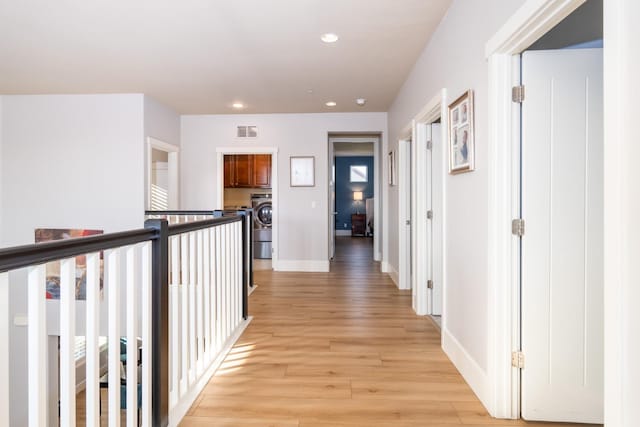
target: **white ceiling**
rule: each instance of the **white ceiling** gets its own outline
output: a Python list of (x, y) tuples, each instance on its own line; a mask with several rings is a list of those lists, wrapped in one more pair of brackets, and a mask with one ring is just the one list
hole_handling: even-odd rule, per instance
[[(145, 93), (184, 114), (235, 113), (230, 104), (239, 101), (248, 105), (241, 113), (387, 111), (414, 63), (450, 4), (449, 0), (101, 0), (0, 0), (0, 94), (63, 93)], [(336, 44), (320, 42), (321, 33), (334, 32), (341, 37)], [(364, 108), (354, 104), (357, 97), (368, 99)], [(323, 104), (330, 100), (337, 101), (337, 107), (329, 108)]]

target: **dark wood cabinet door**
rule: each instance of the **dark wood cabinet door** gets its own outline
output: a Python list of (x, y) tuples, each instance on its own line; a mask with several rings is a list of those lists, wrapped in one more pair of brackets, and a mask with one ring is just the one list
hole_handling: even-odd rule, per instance
[(266, 188), (271, 188), (271, 155), (267, 154), (260, 154), (258, 155), (254, 155), (253, 176), (253, 183), (255, 187)]
[(364, 236), (366, 232), (366, 214), (351, 214), (352, 232), (352, 236), (357, 235)]
[(253, 187), (253, 155), (235, 155), (235, 163), (236, 187)]
[(224, 187), (226, 188), (235, 187), (236, 183), (235, 174), (235, 155), (224, 155)]

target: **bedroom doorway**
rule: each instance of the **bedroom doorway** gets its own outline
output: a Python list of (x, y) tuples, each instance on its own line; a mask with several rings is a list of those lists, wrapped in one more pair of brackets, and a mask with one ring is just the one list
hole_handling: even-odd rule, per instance
[(378, 220), (379, 204), (378, 200), (380, 176), (379, 158), (377, 154), (379, 150), (380, 134), (329, 134), (329, 189), (328, 193), (329, 251), (328, 257), (332, 262), (336, 256), (336, 247), (343, 248), (351, 242), (361, 247), (370, 246), (367, 257), (379, 261), (381, 257), (379, 242), (376, 231)]

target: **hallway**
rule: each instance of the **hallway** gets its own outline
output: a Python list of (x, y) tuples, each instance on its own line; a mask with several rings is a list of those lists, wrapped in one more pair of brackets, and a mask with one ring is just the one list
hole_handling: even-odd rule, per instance
[(254, 319), (182, 422), (184, 427), (225, 426), (290, 426), (307, 427), (330, 426), (414, 426), (497, 426), (512, 425), (551, 426), (556, 424), (491, 419), (468, 386), (440, 348), (440, 334), (429, 319), (416, 316), (411, 310), (411, 291), (399, 291), (386, 275), (379, 273), (379, 265), (373, 262), (371, 239), (341, 237), (336, 239), (336, 254), (330, 273), (280, 273), (261, 271), (256, 273), (257, 288), (250, 298), (250, 313)]

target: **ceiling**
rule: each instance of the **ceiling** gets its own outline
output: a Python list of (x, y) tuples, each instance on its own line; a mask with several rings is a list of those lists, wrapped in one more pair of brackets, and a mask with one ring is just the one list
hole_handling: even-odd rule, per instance
[[(0, 0), (0, 94), (103, 93), (145, 93), (183, 114), (387, 111), (416, 60), (450, 4), (450, 0), (130, 0), (91, 1)], [(339, 34), (339, 42), (324, 44), (319, 37), (328, 32)], [(232, 108), (233, 102), (242, 102), (246, 107), (239, 111)], [(355, 98), (367, 98), (365, 106), (356, 105)], [(326, 101), (336, 101), (337, 107), (325, 107)]]

